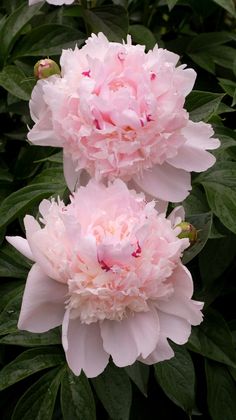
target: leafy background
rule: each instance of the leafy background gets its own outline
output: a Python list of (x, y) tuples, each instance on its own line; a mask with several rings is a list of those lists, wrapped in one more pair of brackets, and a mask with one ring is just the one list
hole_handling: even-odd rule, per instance
[[(232, 420), (236, 417), (236, 352), (235, 284), (236, 228), (236, 133), (234, 129), (236, 97), (236, 37), (235, 2), (231, 0), (146, 0), (80, 1), (69, 7), (52, 7), (42, 2), (29, 8), (26, 0), (2, 0), (0, 7), (0, 239), (0, 386), (1, 393), (0, 410), (2, 419), (25, 420), (77, 420), (110, 419), (114, 420), (173, 419), (195, 419)], [(38, 59), (49, 56), (58, 61), (61, 49), (82, 45), (91, 32), (104, 32), (111, 41), (121, 41), (130, 32), (134, 43), (145, 44), (147, 50), (157, 44), (180, 54), (182, 62), (194, 68), (198, 75), (195, 89), (187, 98), (186, 107), (194, 121), (202, 120), (212, 123), (217, 136), (221, 141), (221, 148), (216, 151), (217, 164), (205, 173), (193, 176), (193, 190), (184, 203), (187, 217), (199, 230), (199, 241), (185, 253), (184, 259), (191, 271), (195, 282), (195, 298), (205, 302), (204, 321), (200, 326), (193, 328), (189, 342), (184, 346), (173, 345), (175, 358), (151, 367), (137, 363), (121, 370), (111, 364), (98, 378), (89, 381), (83, 374), (77, 378), (68, 370), (60, 342), (60, 330), (56, 329), (44, 334), (32, 334), (16, 330), (22, 294), (30, 263), (4, 241), (5, 233), (24, 235), (22, 220), (26, 213), (37, 214), (37, 206), (41, 199), (53, 195), (68, 196), (62, 173), (62, 164), (60, 150), (30, 146), (26, 141), (27, 125), (31, 125), (28, 102), (35, 81), (32, 76), (33, 66)]]

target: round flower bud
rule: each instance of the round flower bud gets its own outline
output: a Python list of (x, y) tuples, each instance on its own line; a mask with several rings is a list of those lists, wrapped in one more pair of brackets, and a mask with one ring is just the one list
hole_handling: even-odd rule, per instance
[(57, 63), (51, 59), (45, 58), (46, 59), (42, 59), (37, 62), (34, 67), (34, 76), (38, 79), (44, 79), (56, 74), (60, 75), (61, 74), (60, 69)]
[(188, 238), (190, 242), (190, 245), (192, 245), (197, 241), (197, 237), (198, 235), (197, 230), (194, 226), (189, 223), (184, 221), (177, 225), (177, 226), (181, 228), (181, 231), (179, 235), (177, 236), (181, 239), (186, 238)]

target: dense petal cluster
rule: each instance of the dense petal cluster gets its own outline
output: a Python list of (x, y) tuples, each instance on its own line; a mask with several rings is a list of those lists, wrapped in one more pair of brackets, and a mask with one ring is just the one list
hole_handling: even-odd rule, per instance
[(61, 57), (61, 77), (55, 76), (39, 81), (33, 91), (30, 103), (30, 110), (34, 125), (27, 136), (34, 145), (56, 146), (63, 147), (64, 155), (64, 172), (69, 187), (73, 190), (82, 168), (97, 180), (112, 180), (118, 177), (126, 181), (132, 180), (144, 191), (163, 200), (175, 202), (183, 201), (191, 188), (190, 171), (202, 172), (214, 164), (216, 158), (206, 150), (219, 147), (219, 140), (212, 138), (213, 132), (211, 125), (201, 122), (195, 123), (189, 120), (189, 116), (184, 107), (185, 97), (192, 90), (196, 75), (193, 69), (187, 69), (185, 65), (177, 66), (179, 56), (167, 50), (156, 47), (145, 54), (145, 47), (140, 45), (131, 45), (131, 37), (123, 44), (108, 41), (102, 33), (89, 37), (82, 49), (64, 50)]
[(147, 203), (143, 194), (128, 190), (127, 186), (120, 180), (116, 180), (107, 187), (93, 180), (85, 187), (80, 187), (71, 198), (71, 203), (66, 206), (61, 202), (44, 200), (40, 206), (40, 224), (31, 216), (25, 216), (26, 239), (19, 237), (8, 237), (8, 241), (24, 254), (35, 262), (28, 276), (22, 304), (18, 327), (33, 332), (43, 332), (62, 324), (62, 340), (69, 366), (77, 376), (82, 368), (88, 377), (94, 377), (103, 371), (111, 355), (115, 364), (120, 367), (130, 365), (138, 359), (148, 364), (171, 358), (174, 354), (166, 338), (168, 338), (181, 345), (187, 341), (191, 331), (191, 325), (198, 325), (202, 319), (202, 303), (192, 300), (193, 286), (191, 275), (181, 262), (182, 253), (189, 245), (189, 239), (177, 237), (181, 230), (177, 226), (183, 218), (182, 208), (176, 208), (168, 218), (156, 211), (154, 202)]

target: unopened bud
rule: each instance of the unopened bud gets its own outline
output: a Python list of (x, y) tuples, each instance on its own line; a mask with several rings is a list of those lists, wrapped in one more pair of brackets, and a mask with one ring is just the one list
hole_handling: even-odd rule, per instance
[(181, 228), (181, 231), (179, 235), (177, 236), (181, 239), (184, 238), (188, 238), (190, 242), (190, 245), (193, 245), (197, 240), (197, 238), (198, 234), (196, 229), (194, 226), (187, 222), (182, 222), (176, 226)]
[(38, 79), (44, 79), (50, 77), (48, 76), (57, 75), (55, 74), (60, 75), (61, 73), (60, 69), (57, 63), (51, 59), (45, 58), (46, 59), (42, 59), (37, 62), (34, 67), (34, 76)]

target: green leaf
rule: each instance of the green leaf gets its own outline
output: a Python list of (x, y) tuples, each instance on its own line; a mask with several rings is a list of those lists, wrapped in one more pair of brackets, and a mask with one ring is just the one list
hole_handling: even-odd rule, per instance
[(64, 373), (62, 378), (61, 385), (61, 406), (64, 420), (75, 419), (92, 420), (96, 420), (96, 413), (95, 404), (93, 396), (88, 380), (84, 374), (85, 373), (81, 373), (80, 376), (76, 376), (67, 368)]
[[(218, 184), (215, 182), (207, 182), (203, 181), (202, 184), (206, 192), (208, 202), (212, 210), (215, 214), (227, 228), (236, 234), (236, 226), (235, 222), (236, 218), (236, 194), (235, 187), (229, 187), (224, 184)], [(224, 182), (224, 178), (222, 181)]]
[(214, 167), (202, 174), (196, 177), (194, 182), (201, 183), (203, 186), (206, 192), (208, 202), (212, 210), (224, 225), (230, 230), (234, 233), (236, 233), (236, 226), (235, 222), (236, 212), (236, 162), (218, 162)]
[(143, 394), (143, 395), (147, 397), (147, 390), (149, 375), (149, 366), (137, 361), (133, 364), (133, 365), (125, 367), (125, 370), (128, 375), (138, 388)]
[(4, 168), (0, 168), (0, 183), (6, 183), (11, 182), (13, 181), (13, 177), (12, 176), (9, 172), (8, 169)]
[(213, 213), (209, 212), (207, 213), (199, 214), (188, 216), (185, 220), (190, 223), (196, 228), (198, 232), (197, 239), (196, 243), (191, 246), (187, 249), (185, 251), (182, 260), (184, 265), (185, 264), (186, 264), (192, 260), (195, 256), (199, 254), (204, 247), (209, 237), (211, 231), (212, 221), (212, 214)]
[(44, 333), (32, 333), (25, 331), (20, 331), (20, 330), (16, 333), (9, 334), (4, 336), (5, 337), (0, 338), (0, 343), (3, 344), (14, 345), (26, 347), (45, 346), (59, 344), (61, 343), (61, 333), (59, 328), (56, 328)]
[(224, 46), (216, 46), (213, 48), (206, 48), (205, 51), (209, 58), (209, 60), (211, 60), (216, 64), (232, 71), (234, 63), (234, 58), (236, 53), (236, 49), (233, 48), (228, 46), (222, 45)]
[(219, 83), (222, 88), (227, 94), (233, 98), (232, 105), (233, 107), (236, 103), (236, 82), (234, 82), (234, 81), (222, 78), (218, 78), (218, 79), (220, 83)]
[(177, 0), (167, 0), (167, 4), (169, 9), (169, 11), (171, 11), (177, 3), (179, 1)]
[(13, 65), (5, 66), (0, 73), (0, 86), (1, 86), (13, 95), (20, 99), (27, 101), (30, 99), (31, 93), (35, 82), (31, 80), (27, 80), (25, 75), (21, 69)]
[(151, 49), (155, 46), (156, 42), (156, 39), (153, 33), (146, 27), (142, 25), (136, 24), (134, 25), (129, 26), (129, 33), (132, 37), (132, 41), (137, 44), (145, 45), (147, 50)]
[(129, 420), (129, 415), (131, 406), (132, 398), (132, 391), (130, 381), (127, 375), (124, 370), (120, 369), (113, 365), (109, 364), (103, 373), (96, 378), (92, 379), (92, 383), (95, 389), (96, 393), (112, 420)]
[(126, 38), (128, 31), (128, 16), (127, 11), (122, 7), (113, 5), (107, 6), (103, 6), (91, 9), (85, 9), (83, 12), (83, 16), (85, 21), (90, 28), (91, 32), (95, 33), (102, 32), (108, 37), (109, 41), (117, 41), (119, 42)]
[(25, 213), (30, 206), (39, 202), (44, 198), (47, 198), (54, 194), (61, 194), (65, 188), (65, 185), (55, 184), (51, 182), (49, 184), (43, 183), (35, 184), (27, 186), (11, 194), (4, 200), (2, 202), (0, 206), (0, 229), (14, 220), (21, 215)]
[(20, 278), (24, 279), (28, 276), (27, 275), (32, 263), (25, 257), (17, 251), (11, 246), (7, 244), (1, 247), (0, 252), (0, 277), (7, 277)]
[(23, 291), (24, 285), (21, 281), (13, 281), (2, 284), (1, 285), (0, 304), (0, 313), (4, 310), (5, 306), (19, 293)]
[(76, 29), (70, 27), (65, 25), (53, 24), (43, 24), (45, 25), (39, 26), (34, 29), (22, 39), (20, 44), (14, 49), (13, 54), (13, 58), (19, 57), (30, 56), (47, 56), (60, 55), (63, 49), (74, 48), (76, 44), (79, 46), (83, 43), (85, 39), (85, 35), (81, 32)]
[(235, 15), (235, 5), (233, 0), (213, 0), (214, 2), (215, 3), (222, 7), (223, 8), (230, 13), (230, 14)]
[(210, 240), (206, 245), (203, 251), (199, 257), (199, 266), (202, 279), (205, 287), (209, 287), (217, 278), (221, 276), (233, 260), (236, 254), (236, 237), (233, 235), (228, 235), (222, 238)]
[(194, 37), (189, 43), (187, 48), (188, 52), (193, 53), (203, 51), (207, 48), (212, 47), (219, 45), (221, 45), (231, 41), (232, 39), (231, 35), (229, 32), (225, 32), (223, 31), (219, 32), (213, 31), (215, 32), (201, 33), (199, 34)]
[(188, 96), (185, 104), (186, 108), (190, 113), (190, 119), (196, 122), (203, 120), (206, 121), (215, 114), (217, 114), (217, 110), (221, 101), (225, 94), (220, 94), (201, 91), (192, 91)]
[(195, 375), (194, 366), (191, 358), (187, 350), (183, 347), (175, 345), (171, 344), (175, 353), (175, 355), (172, 359), (162, 362), (155, 364), (155, 376), (157, 381), (165, 393), (174, 403), (180, 407), (189, 414), (191, 414), (195, 406)]
[(42, 7), (43, 3), (40, 3), (29, 7), (28, 2), (23, 4), (12, 13), (7, 19), (0, 33), (1, 42), (0, 47), (0, 56), (6, 59), (10, 51), (16, 40), (20, 36), (21, 32), (24, 27), (37, 13)]
[(215, 64), (213, 60), (209, 55), (209, 54), (204, 51), (200, 51), (202, 52), (194, 53), (188, 53), (189, 57), (199, 66), (205, 70), (210, 73), (215, 74)]
[(236, 357), (232, 341), (231, 333), (227, 324), (222, 316), (218, 312), (211, 309), (208, 309), (205, 315), (203, 323), (198, 326), (193, 328), (188, 344), (189, 349), (211, 359), (225, 364), (232, 367), (236, 367)]
[(19, 311), (21, 306), (23, 290), (23, 286), (22, 285), (18, 287), (11, 293), (9, 292), (7, 304), (5, 306), (0, 315), (0, 335), (8, 334), (9, 333), (16, 332), (17, 330), (17, 324), (19, 316)]
[(14, 360), (3, 368), (0, 372), (0, 391), (31, 375), (42, 370), (55, 366), (59, 365), (64, 364), (65, 360), (64, 355), (61, 349), (56, 347), (41, 347), (28, 350), (22, 353)]
[(31, 419), (38, 420), (51, 420), (52, 418), (55, 402), (58, 391), (60, 384), (61, 375), (63, 374), (63, 369), (54, 369), (49, 372), (41, 377), (35, 384), (28, 389), (20, 399), (17, 404), (13, 413), (12, 420), (27, 420)]
[(207, 397), (208, 407), (212, 420), (221, 420), (223, 419), (228, 420), (235, 418), (236, 408), (236, 401), (235, 397), (236, 393), (236, 386), (231, 376), (226, 367), (214, 362), (205, 359), (205, 367), (207, 383)]

